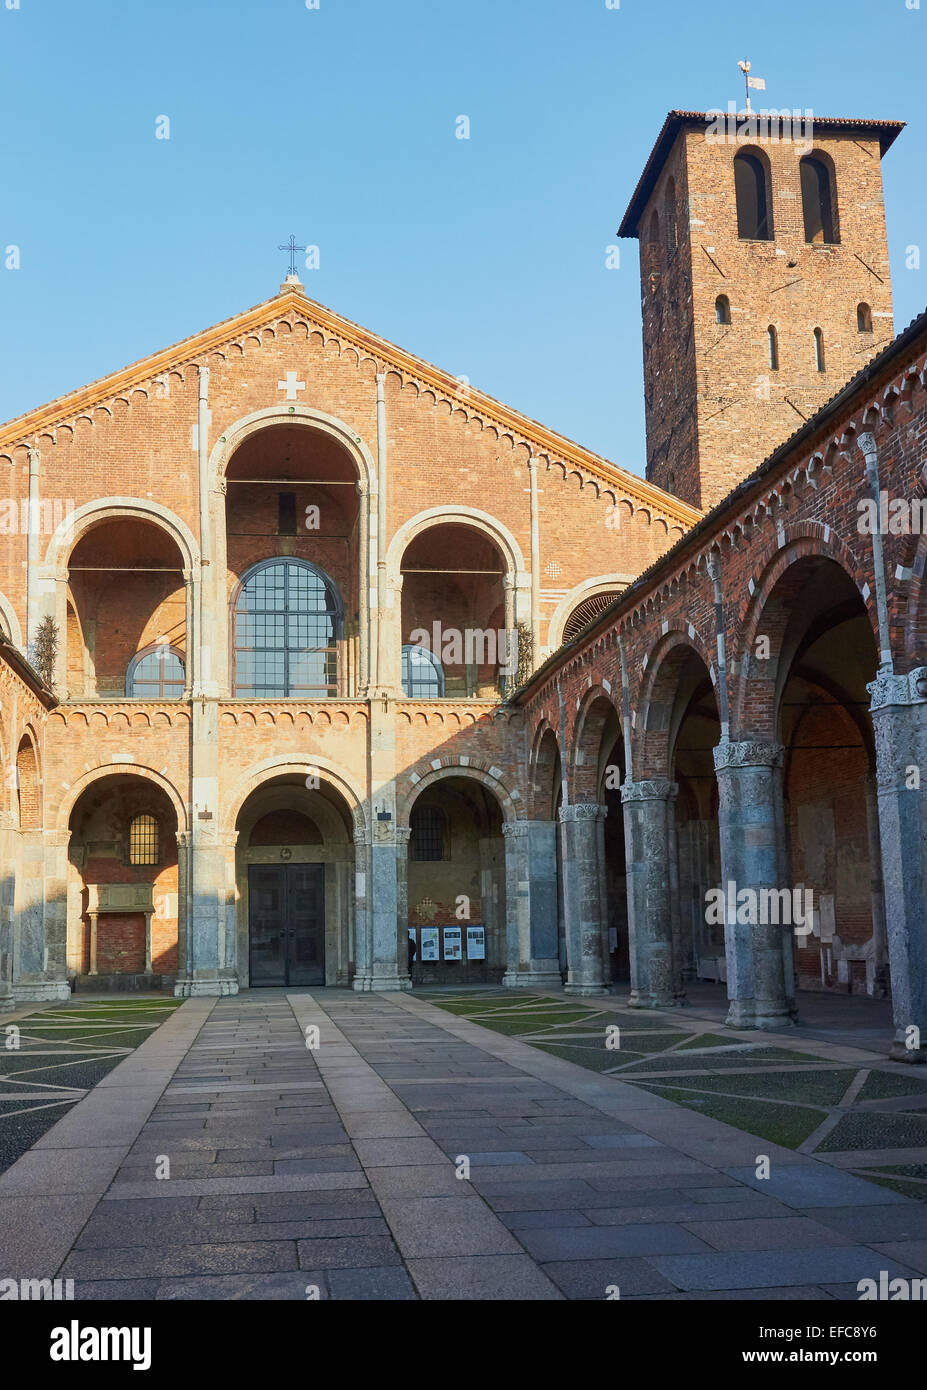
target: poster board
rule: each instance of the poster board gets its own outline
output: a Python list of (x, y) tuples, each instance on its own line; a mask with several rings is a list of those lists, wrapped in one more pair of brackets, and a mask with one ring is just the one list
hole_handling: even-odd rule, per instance
[(467, 926), (467, 959), (472, 960), (485, 960), (485, 928), (481, 925)]
[(420, 952), (420, 961), (425, 962), (432, 962), (440, 960), (439, 945), (439, 931), (437, 927), (430, 926), (420, 928), (421, 945)]
[(462, 937), (461, 928), (446, 926), (443, 929), (443, 952), (445, 961), (460, 961), (462, 957)]

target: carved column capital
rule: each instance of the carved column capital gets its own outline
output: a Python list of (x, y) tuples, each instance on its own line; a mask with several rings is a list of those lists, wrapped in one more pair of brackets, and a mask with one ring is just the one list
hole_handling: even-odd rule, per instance
[(677, 784), (667, 779), (651, 779), (635, 782), (625, 782), (621, 787), (621, 795), (622, 803), (636, 803), (657, 800), (668, 800), (676, 796), (678, 789)]
[(562, 823), (577, 822), (593, 822), (604, 819), (607, 814), (607, 807), (596, 803), (573, 803), (566, 805), (561, 805), (559, 809), (559, 818)]
[(713, 750), (714, 765), (717, 772), (744, 767), (781, 767), (784, 756), (784, 749), (779, 743), (746, 740), (734, 742), (720, 742)]
[(889, 673), (881, 673), (866, 687), (870, 694), (870, 712), (891, 706), (920, 704), (927, 701), (927, 666), (921, 666), (904, 675)]

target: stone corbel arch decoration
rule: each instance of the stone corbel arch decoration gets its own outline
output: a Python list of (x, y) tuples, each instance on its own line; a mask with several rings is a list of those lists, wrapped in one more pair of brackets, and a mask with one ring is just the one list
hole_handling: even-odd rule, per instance
[(496, 776), (494, 771), (468, 763), (451, 763), (429, 771), (397, 796), (397, 827), (409, 828), (411, 809), (421, 793), (438, 782), (450, 777), (468, 778), (481, 783), (496, 796), (505, 823), (521, 818), (524, 813), (519, 807), (518, 798), (513, 796), (500, 777)]
[(0, 591), (0, 626), (7, 634), (11, 642), (19, 651), (24, 652), (24, 648), (22, 630), (15, 610), (4, 594)]
[(167, 795), (175, 811), (178, 834), (188, 830), (189, 815), (187, 806), (174, 784), (163, 775), (144, 765), (133, 763), (109, 763), (86, 771), (69, 786), (59, 804), (56, 816), (56, 829), (62, 833), (68, 832), (70, 817), (76, 804), (83, 792), (96, 782), (108, 777), (119, 776), (134, 776), (153, 783)]
[(557, 649), (563, 643), (563, 633), (570, 616), (583, 601), (601, 594), (624, 589), (634, 582), (637, 576), (624, 573), (597, 576), (586, 580), (576, 585), (554, 608), (549, 621), (547, 645), (551, 652)]
[(348, 778), (344, 771), (326, 757), (308, 754), (303, 757), (288, 755), (263, 760), (250, 768), (242, 775), (223, 799), (220, 820), (220, 830), (230, 832), (234, 831), (242, 807), (250, 794), (266, 783), (280, 776), (293, 775), (305, 777), (315, 771), (341, 795), (351, 814), (355, 840), (363, 840), (367, 825), (363, 792), (353, 780)]

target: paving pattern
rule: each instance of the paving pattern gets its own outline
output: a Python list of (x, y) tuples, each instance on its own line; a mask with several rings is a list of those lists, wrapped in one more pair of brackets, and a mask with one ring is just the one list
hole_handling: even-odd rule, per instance
[[(619, 1075), (606, 1075), (524, 1041), (548, 1005), (533, 998), (491, 1030), (471, 1021), (472, 999), (437, 1009), (428, 997), (255, 991), (228, 1000), (190, 1000), (0, 1177), (0, 1241), (9, 1277), (71, 1277), (77, 1299), (606, 1299), (618, 1288), (622, 1299), (856, 1299), (858, 1279), (927, 1274), (927, 1206), (802, 1151), (755, 1137)], [(557, 1008), (593, 1034), (600, 1025), (596, 1006), (555, 1001)], [(664, 1024), (649, 1017), (639, 1032), (654, 1040)], [(758, 1154), (769, 1157), (770, 1177), (757, 1177)]]
[(820, 1157), (915, 1198), (927, 1201), (927, 1079), (922, 1070), (887, 1061), (885, 1055), (823, 1041), (820, 1031), (796, 1029), (791, 1039), (757, 1038), (757, 1033), (715, 1030), (684, 1012), (643, 1014), (610, 1000), (605, 1008), (579, 1004), (566, 1008), (564, 999), (546, 996), (514, 999), (511, 992), (465, 991), (432, 999), (438, 1006), (606, 1076), (615, 1077), (760, 1137)]
[(70, 1002), (0, 1020), (0, 1172), (14, 1162), (95, 1085), (167, 1019), (180, 1002), (160, 997), (142, 1000), (90, 1001), (78, 998)]

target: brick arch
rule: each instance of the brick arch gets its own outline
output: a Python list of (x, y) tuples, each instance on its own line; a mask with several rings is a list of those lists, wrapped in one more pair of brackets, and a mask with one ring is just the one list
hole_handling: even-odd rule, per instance
[[(556, 731), (547, 719), (543, 718), (536, 727), (529, 763), (529, 812), (532, 818), (543, 820), (553, 819), (560, 783), (553, 780), (556, 758), (560, 758), (562, 772), (562, 755), (559, 738)], [(546, 754), (541, 753), (545, 748), (554, 750), (548, 763)]]
[(18, 742), (16, 752), (16, 779), (18, 819), (20, 829), (39, 829), (43, 823), (43, 786), (38, 741), (31, 725), (27, 725)]
[(135, 776), (148, 781), (159, 787), (169, 798), (175, 811), (178, 833), (188, 828), (188, 809), (180, 793), (173, 783), (161, 774), (146, 766), (135, 763), (115, 764), (111, 763), (99, 766), (84, 773), (70, 786), (59, 804), (57, 814), (57, 829), (61, 832), (68, 831), (70, 818), (76, 804), (83, 792), (96, 782), (111, 776)]
[(341, 795), (351, 813), (355, 838), (362, 837), (366, 828), (365, 800), (363, 792), (336, 764), (323, 755), (308, 755), (301, 756), (281, 756), (263, 760), (249, 768), (237, 781), (223, 799), (220, 815), (220, 829), (233, 832), (241, 809), (250, 794), (265, 783), (280, 776), (295, 775), (306, 776), (315, 771)]
[(650, 654), (639, 688), (637, 701), (632, 698), (632, 707), (637, 709), (640, 715), (638, 727), (632, 732), (635, 780), (672, 777), (672, 748), (676, 734), (673, 723), (679, 691), (679, 683), (682, 670), (690, 655), (695, 654), (711, 676), (713, 672), (713, 653), (691, 624), (686, 629), (674, 628), (664, 633)]
[[(862, 570), (846, 546), (831, 535), (826, 539), (822, 534), (799, 534), (787, 539), (785, 547), (769, 546), (761, 557), (758, 569), (760, 576), (742, 609), (738, 626), (742, 639), (735, 652), (729, 653), (729, 661), (735, 660), (739, 675), (732, 692), (731, 708), (732, 738), (754, 737), (775, 742), (778, 702), (787, 673), (779, 670), (782, 643), (799, 594), (808, 580), (802, 566), (805, 561), (816, 560), (836, 564), (854, 585), (869, 619), (878, 651), (878, 635), (874, 623), (873, 607), (861, 590)], [(762, 628), (771, 639), (769, 659), (762, 662), (753, 661), (755, 642)], [(774, 603), (781, 606), (778, 612), (770, 612)]]
[(227, 428), (212, 449), (209, 461), (209, 476), (212, 481), (223, 477), (234, 454), (250, 436), (263, 429), (276, 426), (302, 426), (316, 429), (333, 437), (351, 457), (357, 469), (359, 484), (373, 496), (376, 492), (376, 467), (369, 446), (343, 420), (306, 405), (296, 404), (292, 408), (279, 404), (253, 412), (238, 420)]
[(179, 550), (183, 559), (183, 568), (191, 573), (199, 563), (199, 548), (191, 531), (184, 521), (168, 509), (148, 499), (122, 496), (109, 496), (83, 505), (65, 517), (55, 530), (49, 542), (41, 572), (44, 578), (64, 577), (69, 556), (84, 533), (105, 521), (131, 519), (143, 521), (156, 526), (170, 536)]
[(463, 777), (480, 782), (495, 795), (506, 823), (516, 819), (517, 812), (515, 803), (518, 799), (517, 793), (510, 792), (500, 776), (474, 759), (466, 764), (448, 761), (438, 768), (433, 768), (413, 782), (409, 790), (397, 796), (397, 825), (408, 828), (411, 809), (422, 792), (436, 783), (449, 777)]
[(525, 572), (525, 562), (519, 543), (508, 527), (488, 513), (466, 506), (449, 504), (424, 510), (406, 521), (397, 529), (389, 543), (386, 560), (388, 576), (394, 579), (399, 575), (404, 552), (415, 537), (424, 531), (439, 525), (453, 525), (468, 526), (479, 531), (495, 544), (503, 558), (507, 574), (511, 576)]
[(0, 630), (5, 629), (12, 644), (20, 651), (24, 651), (22, 630), (14, 607), (2, 592), (0, 592)]
[(909, 670), (927, 663), (927, 581), (927, 533), (913, 539), (909, 552), (910, 559), (905, 567), (911, 571), (911, 577), (908, 582), (906, 599), (899, 602), (897, 611), (892, 615), (893, 649), (897, 658), (903, 656), (905, 669)]
[(573, 722), (568, 753), (568, 773), (571, 799), (577, 801), (597, 802), (599, 798), (598, 769), (603, 732), (610, 713), (614, 714), (621, 729), (621, 712), (611, 695), (602, 685), (594, 685), (585, 692)]

